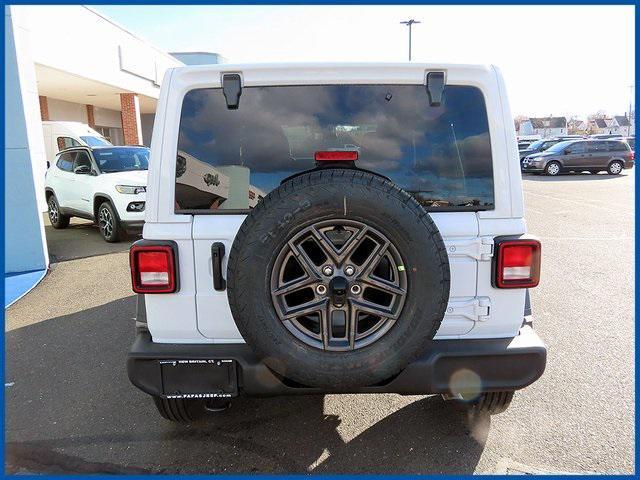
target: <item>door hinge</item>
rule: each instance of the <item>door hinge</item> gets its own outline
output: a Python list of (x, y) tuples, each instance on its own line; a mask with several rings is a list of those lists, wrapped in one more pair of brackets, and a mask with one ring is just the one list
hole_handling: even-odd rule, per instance
[(475, 239), (465, 240), (448, 240), (445, 242), (448, 254), (451, 256), (467, 256), (480, 261), (490, 260), (493, 255), (494, 243), (492, 237), (480, 237)]
[(445, 316), (454, 316), (463, 317), (475, 322), (483, 322), (488, 320), (490, 316), (490, 297), (476, 297), (470, 300), (450, 301), (448, 305)]

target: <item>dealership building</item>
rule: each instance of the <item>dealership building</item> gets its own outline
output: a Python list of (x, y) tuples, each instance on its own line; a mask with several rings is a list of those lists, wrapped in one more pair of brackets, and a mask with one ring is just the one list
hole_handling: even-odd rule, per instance
[(42, 212), (46, 209), (44, 194), (44, 181), (47, 165), (42, 121), (72, 121), (87, 124), (116, 145), (150, 144), (154, 115), (163, 77), (167, 69), (187, 64), (219, 63), (225, 60), (218, 55), (206, 52), (182, 52), (170, 54), (140, 38), (89, 7), (81, 6), (26, 6), (5, 6), (5, 306), (18, 298), (39, 281), (47, 271), (49, 262)]

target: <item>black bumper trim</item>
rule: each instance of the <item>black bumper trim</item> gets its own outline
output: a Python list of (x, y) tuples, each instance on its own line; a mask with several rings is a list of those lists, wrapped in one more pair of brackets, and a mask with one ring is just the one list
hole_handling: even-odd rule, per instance
[(124, 230), (128, 233), (141, 233), (144, 225), (144, 221), (143, 220), (141, 221), (125, 221), (121, 222), (121, 224)]
[(443, 340), (434, 342), (438, 346), (410, 364), (397, 375), (383, 383), (372, 386), (343, 390), (318, 389), (299, 385), (278, 375), (264, 365), (246, 344), (163, 344), (153, 343), (148, 330), (140, 329), (128, 356), (127, 364), (128, 374), (132, 383), (143, 391), (152, 395), (163, 396), (162, 377), (159, 360), (194, 359), (231, 359), (237, 362), (239, 393), (251, 396), (267, 396), (301, 394), (342, 393), (454, 394), (458, 393), (515, 390), (526, 387), (535, 381), (543, 374), (546, 364), (546, 347), (530, 325), (525, 323), (516, 337), (507, 339), (465, 340)]

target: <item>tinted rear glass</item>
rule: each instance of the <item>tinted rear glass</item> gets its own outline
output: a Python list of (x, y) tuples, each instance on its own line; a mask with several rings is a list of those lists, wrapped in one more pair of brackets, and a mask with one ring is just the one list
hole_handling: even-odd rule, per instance
[(185, 97), (181, 114), (176, 175), (176, 211), (203, 210), (246, 210), (255, 206), (259, 200), (289, 176), (315, 167), (314, 155), (316, 151), (346, 150), (358, 152), (357, 166), (386, 176), (413, 195), (421, 204), (431, 209), (452, 209), (481, 210), (494, 208), (492, 161), (487, 115), (483, 95), (476, 87), (446, 86), (442, 106), (430, 107), (425, 85), (318, 85), (311, 86), (244, 87), (237, 110), (228, 110), (221, 89), (201, 89), (190, 91)]
[(609, 151), (628, 151), (629, 149), (628, 144), (624, 142), (620, 141), (609, 141), (605, 143), (607, 143)]

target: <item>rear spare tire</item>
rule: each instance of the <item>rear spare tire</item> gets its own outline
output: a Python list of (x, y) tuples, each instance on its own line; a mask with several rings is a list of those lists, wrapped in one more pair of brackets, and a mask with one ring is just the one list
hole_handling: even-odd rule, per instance
[(286, 182), (266, 196), (246, 218), (237, 235), (229, 256), (227, 284), (231, 312), (243, 337), (270, 368), (285, 377), (305, 385), (337, 390), (374, 384), (390, 378), (428, 349), (444, 315), (449, 295), (449, 264), (444, 243), (434, 222), (412, 196), (378, 175), (351, 169), (325, 169), (300, 175)]

